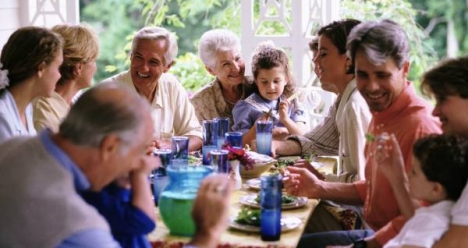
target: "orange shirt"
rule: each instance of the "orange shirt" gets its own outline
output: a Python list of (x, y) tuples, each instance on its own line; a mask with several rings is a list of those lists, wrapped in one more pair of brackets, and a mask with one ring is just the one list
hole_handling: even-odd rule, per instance
[[(387, 109), (381, 112), (372, 112), (373, 118), (370, 124), (368, 132), (374, 135), (378, 135), (385, 132), (389, 134), (394, 134), (400, 146), (405, 164), (405, 168), (408, 173), (411, 170), (412, 148), (415, 141), (419, 138), (432, 133), (441, 133), (440, 125), (439, 121), (431, 115), (433, 107), (429, 105), (426, 101), (416, 95), (414, 88), (410, 82), (407, 86), (403, 91)], [(366, 163), (365, 172), (366, 181), (355, 182), (355, 186), (361, 199), (364, 203), (364, 218), (371, 228), (376, 230), (375, 238), (382, 247), (386, 242), (395, 236), (401, 229), (406, 221), (401, 214), (390, 184), (386, 178), (379, 170), (379, 166), (373, 162), (371, 144), (367, 143), (365, 150)]]

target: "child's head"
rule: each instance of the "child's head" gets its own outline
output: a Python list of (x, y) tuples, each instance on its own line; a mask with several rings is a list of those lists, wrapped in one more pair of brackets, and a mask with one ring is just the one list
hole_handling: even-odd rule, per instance
[[(60, 76), (58, 69), (62, 61), (62, 50), (63, 42), (61, 37), (48, 29), (39, 27), (24, 27), (15, 31), (9, 38), (2, 50), (0, 59), (2, 64), (0, 69), (4, 70), (8, 70), (8, 75), (9, 87), (13, 87), (18, 84), (38, 74), (51, 85), (49, 88), (55, 85)], [(53, 89), (47, 94), (51, 94)]]
[(258, 93), (264, 98), (270, 100), (277, 100), (281, 95), (290, 96), (293, 92), (295, 88), (295, 84), (291, 75), (288, 58), (285, 52), (275, 47), (270, 43), (262, 43), (255, 50), (252, 60), (252, 72), (258, 89)]
[(463, 138), (451, 135), (431, 135), (420, 139), (413, 145), (413, 159), (412, 170), (409, 174), (410, 188), (410, 192), (415, 198), (433, 203), (446, 199), (448, 199), (456, 201), (460, 196), (467, 182), (468, 176), (468, 142)]

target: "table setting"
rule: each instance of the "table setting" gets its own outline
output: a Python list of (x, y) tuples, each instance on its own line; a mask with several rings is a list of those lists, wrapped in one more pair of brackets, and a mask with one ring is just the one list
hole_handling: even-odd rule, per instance
[[(265, 146), (257, 152), (244, 148), (242, 142), (242, 134), (235, 132), (218, 132), (218, 120), (204, 121), (204, 145), (208, 146), (208, 152), (189, 152), (181, 149), (189, 146), (179, 137), (173, 137), (173, 160), (178, 159), (176, 165), (167, 159), (167, 151), (154, 151), (155, 156), (164, 156), (164, 170), (159, 170), (157, 175), (167, 176), (169, 179), (166, 185), (159, 185), (153, 184), (157, 228), (147, 236), (153, 247), (181, 247), (189, 241), (194, 232), (194, 225), (190, 215), (190, 211), (198, 186), (202, 179), (212, 173), (228, 173), (230, 178), (236, 185), (235, 189), (230, 200), (230, 209), (229, 228), (221, 235), (219, 247), (296, 247), (312, 212), (320, 200), (289, 195), (282, 189), (282, 176), (280, 171), (293, 164), (300, 156), (273, 158), (269, 156), (271, 152), (271, 142), (268, 148), (268, 141), (256, 146)], [(325, 168), (324, 164), (330, 164), (314, 157), (311, 164), (318, 169)], [(266, 127), (257, 128), (264, 136), (268, 135), (268, 130), (270, 123), (265, 123)], [(155, 173), (152, 180), (160, 179)], [(230, 125), (223, 120), (220, 125)], [(218, 142), (220, 135), (224, 143)]]

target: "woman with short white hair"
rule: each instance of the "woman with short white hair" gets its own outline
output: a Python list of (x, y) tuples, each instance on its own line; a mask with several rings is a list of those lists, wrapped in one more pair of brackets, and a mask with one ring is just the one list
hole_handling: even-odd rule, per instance
[(194, 94), (191, 100), (196, 112), (197, 117), (200, 122), (218, 117), (226, 117), (230, 118), (230, 131), (233, 124), (232, 110), (237, 101), (246, 98), (253, 92), (252, 83), (252, 79), (245, 77), (245, 64), (241, 57), (241, 50), (239, 37), (231, 31), (224, 29), (215, 29), (206, 32), (201, 36), (199, 47), (199, 56), (204, 64), (207, 71), (212, 75), (216, 77), (214, 81), (204, 87)]

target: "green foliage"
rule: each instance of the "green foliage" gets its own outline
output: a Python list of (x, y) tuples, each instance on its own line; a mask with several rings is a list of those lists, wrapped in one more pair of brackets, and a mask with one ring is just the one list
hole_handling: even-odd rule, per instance
[(423, 31), (420, 25), (415, 22), (417, 12), (412, 8), (412, 4), (407, 0), (342, 0), (342, 12), (341, 16), (344, 18), (351, 18), (358, 19), (362, 21), (369, 20), (389, 19), (398, 23), (405, 31), (409, 39), (411, 48), (410, 57), (411, 68), (409, 78), (413, 82), (418, 85), (421, 75), (434, 64), (437, 59), (437, 55), (432, 47), (432, 43), (428, 39), (427, 35)]
[(203, 64), (196, 54), (187, 52), (187, 53), (178, 57), (175, 64), (171, 69), (171, 73), (177, 75), (180, 81), (186, 90), (193, 93), (199, 88), (204, 85), (212, 81), (213, 81), (214, 77), (210, 76), (206, 70)]

